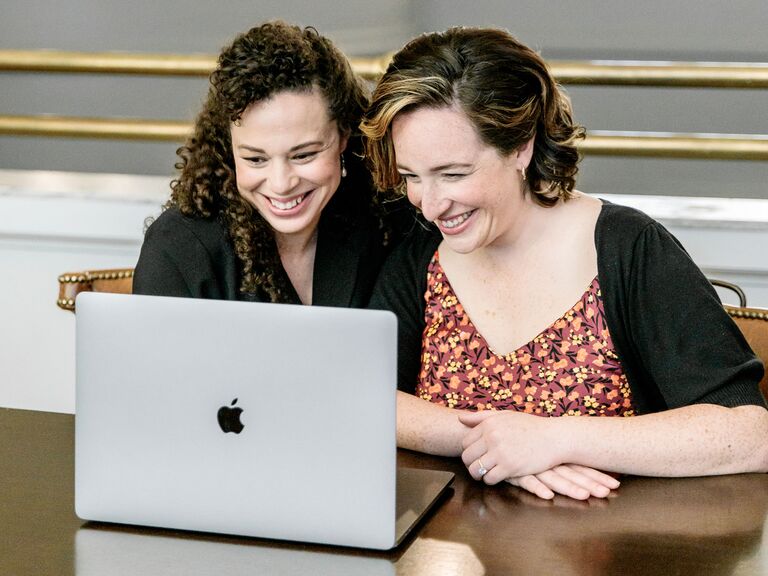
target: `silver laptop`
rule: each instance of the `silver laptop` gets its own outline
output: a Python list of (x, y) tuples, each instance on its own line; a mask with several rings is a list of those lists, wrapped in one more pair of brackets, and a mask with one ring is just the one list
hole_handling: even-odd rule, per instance
[(445, 490), (454, 475), (447, 472), (396, 468), (396, 319), (391, 312), (112, 294), (82, 293), (77, 300), (76, 362), (75, 509), (81, 519), (378, 549), (394, 548)]
[(309, 549), (305, 546), (264, 546), (261, 541), (243, 540), (239, 542), (216, 541), (205, 537), (191, 537), (186, 534), (148, 534), (135, 531), (109, 530), (100, 525), (95, 528), (88, 527), (80, 528), (75, 534), (75, 575), (80, 576), (111, 576), (124, 575), (147, 576), (252, 576), (256, 575), (287, 576), (396, 576), (395, 559), (390, 559), (378, 553), (369, 555), (361, 554), (356, 550), (331, 547)]

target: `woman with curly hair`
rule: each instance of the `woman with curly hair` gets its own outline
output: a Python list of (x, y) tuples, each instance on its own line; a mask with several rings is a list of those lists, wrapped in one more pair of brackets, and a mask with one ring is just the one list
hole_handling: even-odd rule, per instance
[(768, 411), (757, 386), (764, 369), (722, 307), (713, 289), (680, 245), (659, 223), (632, 209), (600, 201), (575, 190), (578, 156), (575, 143), (585, 132), (573, 122), (570, 103), (538, 55), (502, 30), (458, 28), (417, 37), (396, 54), (374, 92), (362, 126), (375, 183), (383, 190), (399, 186), (439, 233), (419, 231), (397, 248), (383, 270), (370, 306), (396, 311), (400, 324), (399, 347), (398, 444), (407, 448), (444, 455), (460, 455), (471, 476), (488, 484), (507, 481), (548, 499), (559, 493), (580, 499), (606, 496), (619, 482), (601, 471), (657, 476), (694, 476), (768, 470)]
[(391, 223), (374, 195), (369, 175), (362, 163), (358, 124), (368, 100), (344, 55), (313, 28), (301, 28), (278, 21), (262, 24), (237, 37), (219, 56), (217, 69), (210, 76), (210, 91), (188, 142), (178, 150), (180, 175), (172, 184), (172, 194), (165, 210), (147, 231), (134, 278), (134, 293), (172, 296), (364, 307), (390, 242)]

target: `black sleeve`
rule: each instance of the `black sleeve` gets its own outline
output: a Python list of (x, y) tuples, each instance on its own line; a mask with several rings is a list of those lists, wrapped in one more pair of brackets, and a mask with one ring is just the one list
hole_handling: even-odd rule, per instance
[(398, 318), (398, 389), (413, 394), (415, 390), (420, 366), (421, 340), (424, 327), (424, 316), (427, 266), (441, 240), (439, 233), (433, 229), (427, 229), (417, 226), (389, 256), (380, 274), (374, 289), (369, 308), (389, 310), (395, 313)]
[(625, 315), (629, 337), (644, 374), (655, 386), (667, 407), (672, 408), (698, 403), (710, 403), (731, 407), (741, 405), (766, 405), (757, 387), (763, 373), (763, 367), (750, 348), (739, 329), (724, 310), (715, 290), (677, 240), (659, 223), (652, 221), (636, 236), (628, 268), (629, 278), (626, 287)]
[(227, 299), (226, 291), (225, 270), (234, 269), (232, 258), (225, 248), (224, 240), (214, 236), (223, 234), (216, 231), (218, 225), (214, 222), (200, 221), (184, 217), (176, 209), (168, 209), (147, 230), (134, 276), (133, 292), (137, 294), (218, 299)]

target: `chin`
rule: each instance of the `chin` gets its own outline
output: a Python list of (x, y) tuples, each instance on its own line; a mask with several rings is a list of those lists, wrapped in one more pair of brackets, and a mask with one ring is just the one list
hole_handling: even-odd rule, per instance
[(476, 243), (472, 242), (457, 241), (457, 240), (443, 236), (444, 244), (453, 252), (459, 254), (468, 254), (473, 252), (479, 247)]
[(292, 222), (267, 220), (273, 230), (277, 233), (284, 235), (300, 234), (314, 228), (311, 221), (303, 219), (301, 222)]

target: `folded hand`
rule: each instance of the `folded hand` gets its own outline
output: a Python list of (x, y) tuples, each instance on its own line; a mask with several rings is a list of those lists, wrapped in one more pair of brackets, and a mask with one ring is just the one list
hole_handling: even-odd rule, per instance
[(610, 495), (611, 491), (619, 488), (620, 482), (612, 476), (594, 469), (578, 465), (564, 464), (538, 474), (509, 478), (506, 481), (544, 499), (553, 499), (556, 493), (579, 500), (585, 500), (591, 497), (604, 498)]
[(563, 462), (562, 439), (557, 436), (552, 420), (512, 411), (486, 411), (460, 414), (458, 419), (471, 430), (464, 436), (462, 459), (473, 478), (495, 485), (503, 480), (522, 488), (542, 498), (551, 499), (556, 493), (582, 500), (592, 497), (605, 498), (620, 483), (612, 476), (591, 468)]

